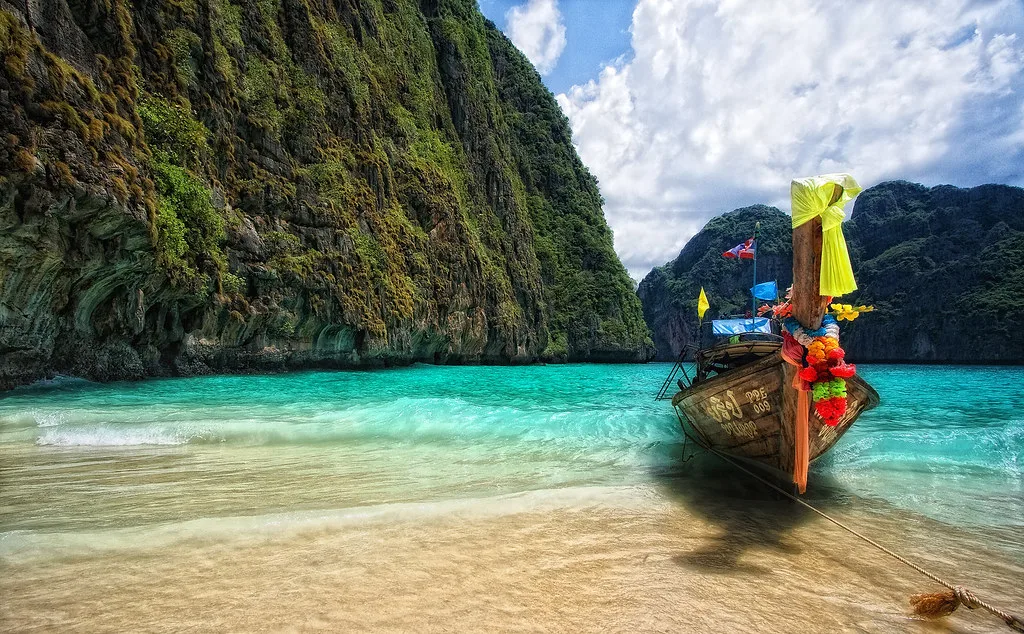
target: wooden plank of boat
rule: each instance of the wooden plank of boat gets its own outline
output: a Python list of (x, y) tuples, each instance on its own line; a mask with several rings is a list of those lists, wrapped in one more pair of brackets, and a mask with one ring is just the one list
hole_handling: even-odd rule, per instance
[[(776, 351), (755, 362), (714, 377), (678, 393), (673, 399), (673, 405), (696, 441), (730, 456), (765, 469), (781, 479), (791, 479), (793, 467), (793, 425), (796, 403), (795, 390), (785, 389), (792, 381), (794, 370)], [(848, 381), (848, 411), (835, 427), (828, 426), (812, 411), (809, 417), (809, 448), (812, 461), (832, 447), (863, 411), (873, 408), (879, 401), (878, 395), (866, 382), (855, 376)]]

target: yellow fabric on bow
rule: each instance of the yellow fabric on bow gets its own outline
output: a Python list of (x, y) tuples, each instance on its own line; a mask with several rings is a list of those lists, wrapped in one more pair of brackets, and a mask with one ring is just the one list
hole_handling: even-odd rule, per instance
[[(819, 289), (820, 295), (837, 297), (853, 291), (857, 288), (841, 223), (845, 217), (844, 205), (863, 190), (850, 174), (838, 173), (818, 176), (794, 179), (791, 185), (792, 225), (794, 229), (817, 217), (821, 216), (823, 233), (822, 256)], [(842, 187), (842, 194), (831, 204), (836, 186)]]

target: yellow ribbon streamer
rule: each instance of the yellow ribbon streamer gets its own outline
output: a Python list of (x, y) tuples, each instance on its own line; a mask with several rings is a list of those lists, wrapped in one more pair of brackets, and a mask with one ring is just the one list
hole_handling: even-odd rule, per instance
[[(794, 179), (791, 184), (792, 226), (796, 228), (818, 216), (822, 219), (823, 240), (819, 290), (820, 295), (838, 297), (857, 289), (849, 254), (842, 228), (845, 213), (843, 208), (848, 201), (853, 199), (862, 189), (851, 175), (841, 173)], [(837, 185), (843, 188), (840, 197), (830, 205)]]

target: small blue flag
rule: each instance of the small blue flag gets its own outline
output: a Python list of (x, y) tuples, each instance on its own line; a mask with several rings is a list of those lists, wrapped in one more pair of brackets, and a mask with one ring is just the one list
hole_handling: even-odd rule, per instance
[(775, 300), (778, 296), (777, 281), (771, 281), (755, 285), (751, 290), (753, 296), (758, 299), (765, 300)]

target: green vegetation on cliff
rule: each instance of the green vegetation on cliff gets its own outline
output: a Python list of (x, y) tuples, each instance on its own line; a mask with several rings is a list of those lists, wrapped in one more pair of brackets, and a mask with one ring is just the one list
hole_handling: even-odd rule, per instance
[(601, 212), (602, 199), (595, 179), (582, 164), (572, 145), (569, 123), (528, 62), (493, 25), (488, 25), (488, 40), (498, 79), (499, 103), (511, 131), (510, 143), (515, 164), (525, 189), (522, 194), (537, 236), (535, 248), (540, 265), (554, 335), (548, 349), (563, 354), (571, 342), (572, 350), (582, 341), (594, 341), (600, 349), (614, 350), (618, 341), (637, 341), (646, 337), (647, 330), (633, 283), (625, 272), (612, 247), (612, 236)]
[[(906, 182), (886, 182), (866, 190), (856, 199), (850, 219), (844, 225), (859, 288), (843, 301), (877, 306), (875, 312), (843, 327), (843, 344), (855, 361), (887, 361), (1024, 362), (1024, 339), (1018, 336), (1020, 315), (1024, 312), (1024, 189), (995, 184), (966, 189), (949, 186), (926, 187)], [(650, 272), (638, 289), (660, 358), (672, 358), (694, 335), (697, 293), (703, 284), (708, 294), (714, 314), (742, 311), (749, 299), (751, 264), (721, 258), (721, 252), (748, 234), (756, 221), (761, 221), (763, 238), (758, 256), (759, 277), (777, 280), (784, 287), (792, 282), (791, 217), (775, 208), (758, 206), (735, 211), (711, 220), (685, 247), (675, 260)]]
[(572, 149), (568, 123), (528, 62), (469, 0), (373, 0), (322, 5), (301, 0), (171, 0), (149, 3), (56, 0), (57, 9), (28, 23), (20, 9), (0, 2), (0, 119), (6, 132), (0, 140), (0, 299), (4, 307), (0, 346), (17, 352), (18, 367), (4, 368), (4, 385), (61, 370), (103, 378), (232, 369), (401, 362), (522, 362), (540, 359), (645, 360), (652, 346), (632, 284), (613, 250), (596, 183)]
[(848, 326), (844, 342), (864, 360), (915, 360), (971, 362), (1024, 362), (1024, 344), (1019, 325), (1024, 306), (1024, 189), (1000, 185), (987, 185), (966, 189), (947, 186), (928, 187), (906, 182), (889, 182), (863, 191), (856, 201), (847, 235), (851, 237), (854, 262), (860, 288), (855, 297), (858, 303), (874, 303), (878, 308), (870, 320), (859, 320)]

